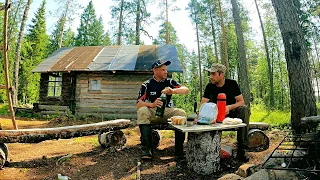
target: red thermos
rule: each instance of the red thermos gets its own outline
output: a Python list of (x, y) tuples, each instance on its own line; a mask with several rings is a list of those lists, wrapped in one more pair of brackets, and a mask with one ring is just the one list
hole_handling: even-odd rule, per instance
[(219, 93), (217, 98), (217, 102), (218, 112), (217, 119), (216, 121), (220, 123), (225, 119), (226, 115), (226, 95), (223, 93)]

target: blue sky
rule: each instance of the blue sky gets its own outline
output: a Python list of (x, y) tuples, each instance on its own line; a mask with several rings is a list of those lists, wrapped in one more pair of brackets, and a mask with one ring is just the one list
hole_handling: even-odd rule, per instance
[[(181, 43), (185, 45), (190, 50), (197, 50), (196, 33), (188, 15), (188, 11), (184, 9), (187, 7), (189, 0), (177, 0), (176, 4), (181, 10), (177, 12), (170, 12), (169, 16), (169, 20), (173, 25), (177, 32), (178, 37)], [(92, 0), (95, 8), (97, 17), (102, 16), (104, 21), (104, 26), (105, 30), (110, 29), (109, 22), (111, 19), (110, 11), (109, 7), (114, 3), (110, 0)], [(47, 31), (49, 35), (53, 29), (53, 24), (58, 20), (50, 15), (49, 12), (57, 9), (57, 3), (52, 0), (47, 0), (46, 13), (47, 11)], [(249, 12), (253, 14), (251, 17), (255, 25), (258, 21), (257, 16), (254, 4), (254, 0), (243, 0), (245, 6), (249, 8)], [(35, 12), (39, 7), (42, 1), (43, 0), (33, 0), (33, 2), (30, 9), (28, 21), (29, 23)], [(150, 35), (156, 37), (158, 33), (159, 29), (160, 22), (155, 22), (151, 26), (146, 28)], [(72, 29), (76, 34), (80, 21), (80, 15), (83, 11), (83, 9), (79, 9), (79, 14), (72, 23)], [(157, 8), (157, 3), (154, 3), (154, 5), (150, 7), (150, 10), (154, 16), (156, 16)], [(84, 7), (88, 6), (89, 0), (78, 0), (76, 1)], [(152, 40), (147, 37), (143, 36), (140, 38), (147, 44), (151, 44)], [(254, 25), (253, 29), (258, 28)]]

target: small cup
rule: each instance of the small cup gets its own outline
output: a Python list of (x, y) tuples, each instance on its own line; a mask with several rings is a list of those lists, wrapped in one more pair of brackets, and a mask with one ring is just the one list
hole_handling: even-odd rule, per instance
[(194, 118), (187, 118), (187, 120), (186, 125), (189, 126), (193, 126), (194, 124)]

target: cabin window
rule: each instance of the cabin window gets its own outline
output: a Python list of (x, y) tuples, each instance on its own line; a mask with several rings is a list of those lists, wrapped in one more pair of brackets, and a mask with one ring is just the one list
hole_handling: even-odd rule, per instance
[(101, 80), (90, 80), (90, 91), (100, 91), (101, 90), (100, 81)]
[(62, 86), (62, 77), (58, 75), (51, 75), (49, 76), (48, 89), (48, 96), (59, 97), (61, 96)]

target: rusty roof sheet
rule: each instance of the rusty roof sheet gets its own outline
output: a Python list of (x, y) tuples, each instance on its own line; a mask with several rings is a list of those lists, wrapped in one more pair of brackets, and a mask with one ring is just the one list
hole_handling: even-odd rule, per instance
[(44, 61), (38, 65), (35, 69), (32, 70), (32, 72), (46, 72), (50, 71), (52, 66), (56, 64), (61, 58), (67, 54), (74, 48), (70, 47), (67, 47), (69, 48), (61, 48), (56, 51), (51, 55)]
[(120, 46), (96, 46), (61, 48), (55, 52), (43, 62), (38, 65), (32, 72), (54, 72), (87, 71), (151, 71), (151, 64), (158, 59), (167, 60), (171, 61), (171, 65), (167, 67), (168, 72), (182, 72), (182, 67), (180, 63), (176, 49), (173, 45), (124, 45)]
[(86, 70), (87, 66), (91, 63), (100, 52), (103, 48), (103, 46), (84, 46), (82, 47), (78, 47), (74, 48), (67, 54), (63, 57), (52, 67), (51, 66), (51, 71), (61, 72), (66, 71), (77, 71)]

